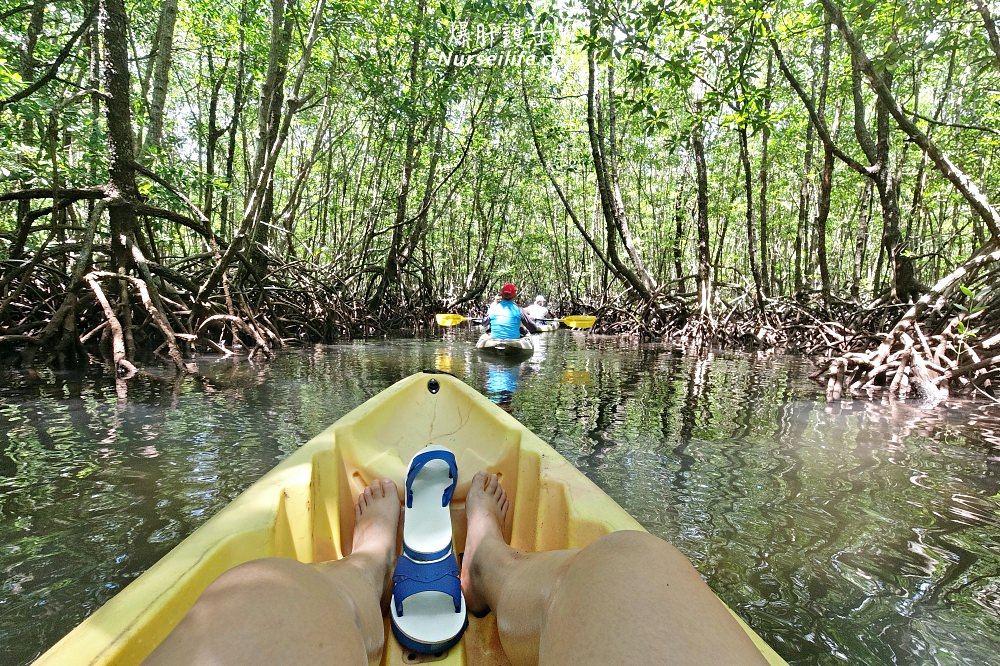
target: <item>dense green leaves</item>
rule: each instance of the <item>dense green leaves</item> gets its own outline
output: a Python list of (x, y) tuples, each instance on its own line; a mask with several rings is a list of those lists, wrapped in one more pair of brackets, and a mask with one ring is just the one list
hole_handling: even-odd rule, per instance
[[(597, 55), (602, 132), (615, 135), (621, 197), (640, 254), (669, 292), (694, 271), (694, 168), (689, 146), (693, 126), (705, 127), (712, 259), (722, 299), (740, 295), (750, 284), (742, 213), (747, 195), (735, 136), (745, 129), (754, 168), (759, 169), (767, 136), (765, 208), (770, 292), (791, 295), (794, 265), (801, 265), (809, 288), (816, 288), (816, 238), (808, 222), (815, 216), (820, 143), (806, 140), (810, 117), (772, 61), (772, 36), (808, 96), (816, 101), (826, 57), (831, 74), (822, 118), (842, 152), (861, 160), (855, 125), (875, 133), (875, 96), (867, 82), (857, 88), (863, 115), (856, 124), (851, 53), (836, 33), (828, 56), (818, 48), (826, 19), (821, 3), (652, 0), (505, 3), (488, 0), (338, 0), (327, 3), (297, 98), (290, 97), (316, 2), (305, 0), (290, 4), (293, 27), (282, 114), (291, 124), (274, 169), (274, 204), (267, 250), (279, 266), (306, 261), (318, 275), (335, 276), (363, 304), (387, 278), (387, 255), (399, 254), (399, 274), (392, 276), (394, 302), (406, 308), (437, 299), (475, 302), (505, 278), (528, 282), (526, 290), (601, 304), (624, 294), (574, 227), (538, 161), (521, 89), (524, 84), (539, 146), (572, 207), (592, 218), (596, 184), (586, 122), (586, 52)], [(141, 178), (140, 192), (149, 205), (192, 216), (178, 192), (204, 211), (220, 240), (231, 242), (256, 178), (253, 167), (272, 20), (270, 3), (182, 0), (177, 20), (163, 142), (144, 159), (175, 192), (150, 178)], [(1000, 72), (980, 15), (964, 0), (912, 0), (896, 3), (842, 2), (847, 20), (878, 71), (892, 74), (892, 92), (905, 112), (987, 193), (1000, 188), (995, 163), (1000, 136)], [(105, 182), (107, 163), (94, 31), (87, 31), (51, 79), (26, 98), (0, 108), (0, 194), (29, 188), (88, 187)], [(922, 282), (930, 283), (986, 239), (988, 233), (947, 181), (935, 175), (923, 152), (893, 125), (887, 136), (908, 244)], [(32, 5), (0, 0), (0, 99), (9, 98), (44, 74), (90, 9), (77, 0), (46, 3), (41, 23), (31, 26)], [(862, 293), (875, 293), (886, 278), (888, 263), (880, 260), (881, 210), (875, 204), (866, 236), (858, 228), (863, 176), (839, 167), (833, 177), (827, 246), (836, 295), (849, 293), (858, 243), (864, 264)], [(159, 7), (155, 0), (129, 2), (132, 99), (137, 145), (148, 129)], [(209, 252), (200, 233), (174, 222), (151, 219), (145, 229), (160, 261), (184, 269), (187, 256)], [(0, 203), (0, 248), (19, 226), (16, 202)], [(44, 241), (52, 219), (40, 214), (27, 237), (30, 248)], [(606, 229), (591, 218), (587, 230), (602, 247)], [(86, 202), (73, 205), (71, 220), (86, 216)], [(234, 287), (250, 292), (262, 286), (248, 279)], [(608, 67), (614, 67), (614, 91), (607, 90)], [(63, 219), (69, 238), (80, 228)], [(805, 151), (818, 151), (807, 171)]]

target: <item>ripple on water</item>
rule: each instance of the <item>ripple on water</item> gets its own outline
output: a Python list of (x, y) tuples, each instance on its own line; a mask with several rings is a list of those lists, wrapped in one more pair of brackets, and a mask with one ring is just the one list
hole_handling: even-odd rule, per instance
[[(665, 348), (567, 332), (550, 335), (531, 360), (506, 375), (510, 411), (603, 488), (650, 531), (668, 539), (689, 557), (719, 596), (793, 664), (995, 664), (1000, 647), (1000, 417), (983, 407), (949, 404), (929, 415), (901, 403), (817, 402), (817, 391), (803, 379), (812, 368), (799, 359), (720, 355), (695, 360)], [(178, 383), (140, 376), (129, 383), (128, 401), (123, 407), (107, 377), (45, 373), (35, 384), (15, 375), (0, 389), (0, 664), (25, 664), (134, 578), (297, 446), (368, 397), (420, 368), (447, 366), (479, 390), (487, 391), (491, 367), (472, 351), (471, 341), (456, 333), (445, 339), (357, 342), (284, 353), (268, 365), (203, 360), (200, 375)]]

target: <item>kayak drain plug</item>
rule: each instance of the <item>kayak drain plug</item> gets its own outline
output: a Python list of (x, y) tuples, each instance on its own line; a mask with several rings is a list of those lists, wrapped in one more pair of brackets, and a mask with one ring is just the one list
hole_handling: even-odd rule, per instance
[(440, 386), (438, 380), (431, 378), (433, 379), (428, 380), (427, 386), (428, 390), (431, 394), (436, 394), (440, 390)]

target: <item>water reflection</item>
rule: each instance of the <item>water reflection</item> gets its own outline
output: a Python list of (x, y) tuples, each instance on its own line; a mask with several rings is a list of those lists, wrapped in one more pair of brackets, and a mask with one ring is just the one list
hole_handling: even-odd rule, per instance
[(97, 374), (46, 373), (34, 376), (5, 371), (0, 386), (0, 664), (25, 664), (105, 601), (279, 460), (338, 417), (395, 381), (428, 366), (454, 373), (499, 403), (584, 471), (651, 531), (670, 540), (689, 556), (716, 592), (791, 663), (991, 663), (1000, 652), (1000, 422), (994, 409), (951, 404), (928, 415), (903, 403), (817, 402), (817, 389), (804, 380), (811, 367), (798, 360), (732, 355), (691, 358), (665, 348), (563, 331), (539, 336), (533, 358), (511, 365), (481, 357), (473, 348), (475, 332), (450, 333), (442, 339), (357, 342), (285, 353), (271, 364), (201, 360), (198, 375), (177, 383), (169, 374), (133, 378), (123, 403), (112, 380)]
[(487, 374), (485, 382), (485, 393), (490, 399), (507, 412), (511, 412), (514, 395), (518, 388), (522, 371), (522, 364), (517, 362), (486, 361)]

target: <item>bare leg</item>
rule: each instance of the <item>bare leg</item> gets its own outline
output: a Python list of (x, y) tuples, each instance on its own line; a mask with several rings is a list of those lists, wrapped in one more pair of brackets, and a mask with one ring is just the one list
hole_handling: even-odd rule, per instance
[(706, 585), (689, 561), (676, 549), (660, 539), (644, 532), (625, 531), (608, 534), (581, 550), (522, 553), (504, 543), (500, 529), (508, 509), (508, 500), (496, 476), (480, 472), (473, 481), (466, 503), (468, 527), (462, 575), (463, 589), (471, 611), (494, 610), (503, 648), (514, 665), (541, 663), (582, 665), (618, 663), (721, 664), (747, 664), (766, 663), (747, 635)]
[(300, 663), (377, 664), (381, 659), (384, 637), (381, 605), (389, 586), (396, 553), (396, 539), (400, 505), (395, 483), (380, 479), (362, 492), (355, 510), (356, 523), (351, 554), (340, 560), (310, 565), (279, 557), (252, 561), (226, 572), (210, 585), (178, 625), (149, 658), (148, 664), (197, 664)]

